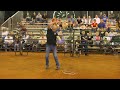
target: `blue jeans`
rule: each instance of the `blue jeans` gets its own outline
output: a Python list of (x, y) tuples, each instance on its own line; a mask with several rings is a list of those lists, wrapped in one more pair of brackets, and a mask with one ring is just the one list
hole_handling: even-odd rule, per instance
[(57, 49), (55, 45), (48, 45), (47, 43), (46, 48), (46, 66), (49, 66), (49, 54), (51, 50), (53, 51), (53, 55), (56, 63), (56, 66), (59, 67), (60, 65), (58, 59), (57, 53)]

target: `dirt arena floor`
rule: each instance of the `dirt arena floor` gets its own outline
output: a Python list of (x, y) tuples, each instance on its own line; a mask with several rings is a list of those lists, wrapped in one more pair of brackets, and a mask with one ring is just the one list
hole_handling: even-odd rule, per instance
[(22, 56), (19, 55), (19, 52), (17, 56), (16, 57), (14, 53), (15, 52), (0, 52), (0, 79), (120, 79), (120, 55), (113, 55), (95, 54), (91, 54), (88, 56), (81, 55), (80, 57), (70, 57), (69, 53), (68, 55), (67, 53), (65, 57), (63, 54), (64, 53), (58, 53), (59, 60), (61, 65), (61, 69), (59, 70), (55, 70), (55, 68), (56, 68), (54, 59), (52, 53), (50, 55), (50, 67), (47, 71), (45, 68), (45, 53), (29, 53), (27, 57), (26, 53)]

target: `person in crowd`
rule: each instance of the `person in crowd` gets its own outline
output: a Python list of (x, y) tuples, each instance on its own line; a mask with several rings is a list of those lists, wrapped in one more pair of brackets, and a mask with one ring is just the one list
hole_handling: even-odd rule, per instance
[(87, 54), (88, 56), (88, 37), (89, 36), (85, 35), (85, 31), (82, 31), (81, 40), (82, 51), (83, 49), (86, 56)]
[(7, 51), (8, 47), (13, 45), (13, 37), (8, 34), (5, 38), (4, 42), (5, 46), (5, 51)]
[(98, 25), (96, 22), (96, 20), (95, 18), (92, 24), (91, 23), (92, 31), (93, 32), (95, 33), (97, 31)]

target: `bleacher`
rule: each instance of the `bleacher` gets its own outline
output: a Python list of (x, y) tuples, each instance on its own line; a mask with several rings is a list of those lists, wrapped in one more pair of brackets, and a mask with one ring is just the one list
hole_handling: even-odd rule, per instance
[[(41, 35), (41, 33), (45, 33), (43, 34), (46, 35), (46, 31), (47, 25), (49, 22), (48, 20), (48, 23), (32, 23), (32, 24), (25, 21), (25, 20), (21, 20), (23, 21), (19, 21), (24, 25), (25, 25), (25, 26), (29, 35), (30, 34), (32, 33), (32, 35), (33, 35), (35, 39), (39, 39)], [(91, 28), (87, 28), (83, 29), (84, 28), (77, 27), (77, 28), (73, 28), (73, 30), (74, 32), (74, 29), (76, 29), (74, 33), (75, 37), (74, 35), (74, 40), (76, 40), (77, 36), (80, 36), (80, 30), (89, 31), (91, 31)], [(16, 24), (14, 25), (13, 26), (9, 28), (9, 30), (14, 32), (14, 34), (17, 32), (19, 32), (19, 29), (15, 26), (18, 26)], [(67, 39), (70, 35), (73, 35), (73, 32), (71, 32), (68, 31), (70, 30), (66, 30), (69, 32), (65, 32), (64, 31), (63, 35), (66, 41)], [(97, 46), (92, 46), (94, 47), (88, 46), (88, 49), (91, 50), (100, 50), (101, 48)], [(115, 23), (111, 22), (112, 23), (113, 23), (111, 27), (110, 26), (111, 29), (116, 30), (116, 27)], [(62, 48), (63, 51), (65, 51), (65, 43), (63, 48)], [(35, 51), (41, 51), (39, 50), (37, 50), (41, 48), (39, 46), (38, 49)], [(44, 49), (41, 49), (43, 51), (45, 51), (45, 47)], [(61, 50), (61, 48), (59, 49), (58, 50), (58, 51)], [(0, 48), (2, 49), (2, 45)], [(50, 18), (49, 20), (51, 20)], [(116, 49), (118, 49), (117, 47)], [(13, 30), (10, 30), (11, 29)]]

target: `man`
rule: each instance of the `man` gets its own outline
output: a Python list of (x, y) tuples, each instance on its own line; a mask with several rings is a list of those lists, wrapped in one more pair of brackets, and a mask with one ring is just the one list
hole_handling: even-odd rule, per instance
[(83, 51), (84, 49), (85, 56), (89, 55), (88, 54), (88, 41), (87, 43), (88, 39), (88, 37), (89, 36), (85, 35), (85, 31), (82, 31), (81, 40), (81, 44)]
[(8, 36), (6, 36), (4, 41), (5, 45), (5, 50), (6, 52), (9, 45), (10, 47), (13, 43), (13, 36), (12, 38), (9, 34)]
[(100, 17), (99, 19), (98, 15), (95, 16), (96, 22), (98, 25), (100, 22)]
[(52, 49), (54, 57), (56, 64), (56, 70), (59, 70), (60, 69), (60, 65), (58, 59), (57, 52), (56, 48), (57, 50), (56, 45), (56, 38), (58, 35), (56, 32), (56, 31), (58, 28), (58, 26), (54, 24), (48, 26), (47, 35), (46, 34), (47, 38), (46, 51), (46, 69), (50, 68), (49, 67), (49, 54)]
[(101, 18), (99, 25), (98, 23), (98, 28), (101, 28), (99, 29), (104, 28), (102, 29), (106, 28), (106, 26), (103, 20)]

